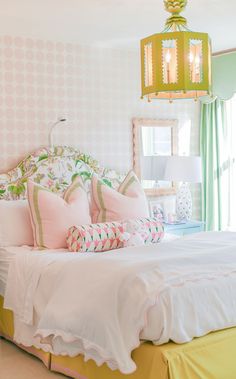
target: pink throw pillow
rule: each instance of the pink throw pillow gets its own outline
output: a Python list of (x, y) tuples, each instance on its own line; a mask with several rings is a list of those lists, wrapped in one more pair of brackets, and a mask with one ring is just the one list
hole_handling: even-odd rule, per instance
[(64, 194), (64, 199), (43, 187), (29, 180), (28, 183), (28, 198), (30, 209), (31, 221), (34, 234), (34, 244), (36, 247), (54, 249), (67, 247), (66, 240), (67, 230), (73, 225), (90, 224), (91, 220), (89, 212), (89, 204), (87, 194), (84, 188), (83, 183), (80, 177), (77, 177), (68, 188)]
[(29, 206), (27, 200), (0, 200), (0, 246), (12, 246), (33, 245), (33, 232), (31, 224), (30, 217)]
[(69, 251), (74, 252), (101, 252), (109, 250), (116, 249), (123, 247), (123, 242), (121, 242), (119, 238), (120, 234), (124, 232), (124, 228), (121, 223), (115, 222), (109, 223), (102, 223), (86, 225), (82, 225), (78, 227), (74, 226), (69, 229), (67, 236), (67, 243)]
[(140, 183), (133, 171), (130, 171), (117, 191), (111, 188), (95, 175), (92, 178), (92, 223), (103, 222), (118, 221), (126, 219), (134, 218), (149, 217), (149, 211), (146, 196)]

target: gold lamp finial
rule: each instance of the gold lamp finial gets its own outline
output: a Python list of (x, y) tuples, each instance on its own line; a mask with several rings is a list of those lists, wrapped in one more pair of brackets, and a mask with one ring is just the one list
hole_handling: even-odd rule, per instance
[(164, 0), (164, 2), (165, 8), (168, 12), (173, 14), (178, 13), (178, 14), (185, 10), (185, 8), (187, 4), (187, 0)]
[(164, 4), (166, 11), (167, 11), (172, 14), (171, 17), (168, 18), (166, 22), (166, 26), (169, 27), (173, 26), (174, 24), (179, 25), (185, 26), (187, 23), (187, 19), (182, 16), (180, 16), (180, 13), (184, 11), (186, 7), (187, 3), (187, 0), (164, 0)]

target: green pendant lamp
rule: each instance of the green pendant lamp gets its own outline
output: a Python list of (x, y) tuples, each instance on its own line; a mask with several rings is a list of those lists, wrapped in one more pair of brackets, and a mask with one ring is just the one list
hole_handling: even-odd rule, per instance
[(209, 37), (207, 33), (192, 32), (187, 27), (187, 20), (179, 14), (186, 8), (187, 0), (164, 0), (165, 9), (172, 14), (167, 20), (165, 30), (161, 33), (155, 34), (141, 40), (141, 65), (142, 87), (142, 97), (147, 96), (148, 100), (155, 99), (169, 99), (171, 103), (175, 99), (194, 99), (211, 94), (211, 45)]

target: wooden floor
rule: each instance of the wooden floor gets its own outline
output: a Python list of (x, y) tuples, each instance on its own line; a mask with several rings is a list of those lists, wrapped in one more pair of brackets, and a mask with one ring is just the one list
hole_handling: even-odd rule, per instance
[(0, 339), (0, 378), (3, 379), (64, 379), (68, 378), (66, 376), (50, 372), (39, 359), (36, 358), (23, 351), (13, 344), (3, 339)]

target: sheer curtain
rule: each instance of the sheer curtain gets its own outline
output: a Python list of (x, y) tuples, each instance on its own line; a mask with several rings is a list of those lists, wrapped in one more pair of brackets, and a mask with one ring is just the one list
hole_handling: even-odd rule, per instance
[(236, 230), (236, 167), (235, 163), (236, 149), (236, 95), (231, 100), (227, 101), (216, 100), (208, 104), (202, 104), (201, 113), (200, 145), (203, 164), (203, 182), (202, 205), (202, 217), (206, 225), (206, 230)]
[(229, 131), (230, 136), (230, 142), (229, 146), (230, 154), (229, 181), (229, 204), (228, 225), (228, 229), (236, 231), (236, 93), (233, 98), (226, 102), (226, 107), (227, 123)]

